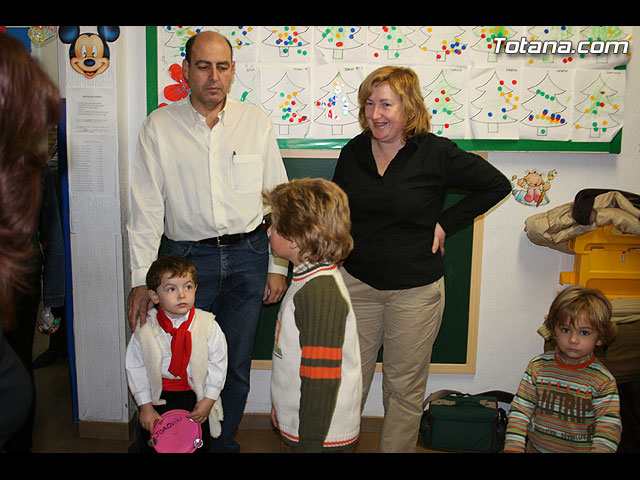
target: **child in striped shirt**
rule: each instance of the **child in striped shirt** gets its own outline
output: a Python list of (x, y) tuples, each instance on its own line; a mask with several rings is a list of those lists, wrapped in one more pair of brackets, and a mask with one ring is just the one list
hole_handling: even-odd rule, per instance
[(359, 437), (362, 388), (360, 352), (355, 320), (350, 298), (337, 266), (351, 251), (353, 243), (350, 233), (350, 212), (346, 195), (335, 183), (318, 178), (294, 180), (278, 186), (264, 195), (267, 204), (272, 207), (271, 222), (268, 232), (273, 255), (290, 260), (294, 266), (291, 283), (282, 301), (278, 315), (272, 360), (271, 395), (273, 424), (280, 431), (284, 452), (307, 452), (352, 451)]
[(620, 441), (622, 427), (620, 418), (619, 397), (615, 378), (594, 355), (595, 348), (609, 343), (615, 335), (615, 326), (611, 321), (611, 304), (600, 291), (578, 286), (572, 286), (562, 291), (553, 301), (544, 324), (551, 333), (556, 345), (555, 351), (542, 353), (531, 360), (521, 381), (510, 410), (504, 452), (560, 452), (564, 453), (615, 452)]

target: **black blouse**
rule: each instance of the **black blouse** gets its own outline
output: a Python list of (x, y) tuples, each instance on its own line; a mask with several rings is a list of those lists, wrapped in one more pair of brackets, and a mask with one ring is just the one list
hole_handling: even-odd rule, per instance
[[(343, 265), (350, 274), (373, 287), (382, 290), (411, 288), (432, 283), (444, 275), (444, 265), (441, 253), (431, 254), (435, 226), (438, 221), (447, 234), (452, 233), (489, 209), (510, 193), (511, 184), (502, 173), (478, 155), (464, 151), (448, 139), (431, 134), (409, 140), (391, 162), (382, 176), (378, 173), (372, 151), (371, 138), (365, 134), (360, 134), (349, 142), (342, 150), (337, 163), (333, 180), (346, 191), (350, 203), (354, 249)], [(454, 188), (472, 192), (445, 211), (442, 210), (448, 188)]]

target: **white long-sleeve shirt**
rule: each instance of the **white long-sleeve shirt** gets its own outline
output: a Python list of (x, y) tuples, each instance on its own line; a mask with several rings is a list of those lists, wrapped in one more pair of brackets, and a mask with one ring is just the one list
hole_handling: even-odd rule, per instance
[[(266, 212), (262, 199), (262, 192), (288, 180), (270, 119), (263, 111), (252, 105), (228, 97), (217, 124), (209, 129), (204, 117), (193, 108), (189, 98), (180, 101), (158, 109), (149, 115), (142, 126), (132, 172), (131, 189), (131, 213), (128, 228), (132, 268), (132, 287), (142, 285), (149, 267), (156, 257), (162, 234), (175, 241), (195, 241), (223, 235), (250, 232), (258, 226)], [(271, 257), (269, 271), (287, 275), (286, 262), (277, 263)]]
[[(207, 372), (203, 391), (205, 397), (217, 400), (226, 381), (227, 367), (227, 348), (226, 339), (219, 325), (214, 320), (213, 327), (207, 339), (208, 352), (207, 359)], [(152, 387), (148, 369), (144, 361), (141, 341), (136, 333), (131, 338), (126, 351), (125, 363), (129, 388), (137, 404), (141, 405), (152, 402)], [(157, 334), (155, 338), (159, 346), (161, 354), (161, 375), (166, 378), (173, 379), (177, 378), (168, 371), (172, 356), (171, 347), (172, 336), (161, 328), (156, 328)], [(177, 328), (188, 319), (188, 314), (175, 319), (168, 316), (173, 326)], [(156, 325), (156, 311), (150, 310), (148, 320)], [(187, 367), (187, 375), (191, 376), (192, 372), (190, 363)], [(200, 314), (196, 309), (196, 315)], [(193, 324), (189, 328), (190, 332)]]

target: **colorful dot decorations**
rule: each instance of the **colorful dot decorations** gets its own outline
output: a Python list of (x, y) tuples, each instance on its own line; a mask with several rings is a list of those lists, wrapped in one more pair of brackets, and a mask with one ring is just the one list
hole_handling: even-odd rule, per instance
[[(448, 116), (453, 114), (453, 110), (448, 107), (452, 100), (450, 96), (447, 93), (446, 89), (442, 89), (440, 92), (440, 96), (435, 97), (433, 100), (434, 104), (431, 108), (430, 115), (430, 119), (439, 114), (443, 114)], [(450, 123), (445, 122), (440, 125), (442, 128), (438, 129), (436, 133), (441, 134), (450, 127)]]
[[(620, 27), (602, 26), (592, 26), (584, 30), (591, 32), (588, 34), (586, 40), (591, 43), (596, 42), (604, 42), (614, 40), (629, 40), (632, 38), (626, 36)], [(580, 58), (585, 58), (586, 54), (579, 54)], [(599, 57), (602, 53), (598, 53), (594, 54)]]
[[(431, 111), (432, 115), (436, 115), (440, 112), (445, 113), (449, 115), (453, 113), (450, 109), (447, 108), (448, 103), (451, 101), (451, 97), (447, 95), (446, 89), (445, 91), (444, 89), (440, 91), (441, 96), (437, 97), (433, 99), (434, 103), (438, 105), (432, 107)], [(437, 107), (441, 107), (439, 111)]]
[(461, 39), (457, 38), (448, 45), (443, 41), (442, 49), (444, 54), (448, 55), (452, 53), (459, 55), (461, 55), (466, 48), (466, 45), (461, 44), (460, 40)]
[(328, 97), (326, 101), (316, 101), (316, 106), (323, 108), (325, 108), (324, 117), (337, 122), (341, 119), (340, 112), (340, 108), (336, 108), (337, 106), (341, 106), (342, 116), (346, 116), (349, 115), (349, 108), (351, 105), (346, 95), (341, 95), (345, 86), (345, 83), (340, 81), (334, 81), (332, 94)]
[[(616, 103), (607, 104), (607, 95), (605, 91), (600, 91), (595, 94), (590, 95), (588, 98), (588, 105), (584, 110), (584, 114), (589, 116), (589, 118), (593, 120), (590, 126), (595, 132), (599, 131), (606, 132), (609, 126), (609, 122), (607, 119), (609, 114), (607, 110), (617, 111), (620, 106)], [(582, 128), (579, 122), (575, 126), (576, 129)], [(603, 118), (599, 118), (600, 114)]]
[(185, 46), (188, 38), (199, 33), (202, 29), (192, 27), (178, 26), (165, 26), (166, 31), (175, 35), (182, 40), (179, 41), (183, 44), (179, 48), (179, 54), (182, 58), (185, 56)]
[[(381, 33), (380, 37), (376, 43), (380, 46), (380, 48), (388, 53), (391, 53), (392, 57), (396, 58), (400, 58), (400, 49), (407, 48), (411, 42), (407, 44), (405, 40), (405, 35), (399, 27), (395, 26), (381, 26), (380, 29)], [(373, 55), (375, 58), (379, 58), (379, 53), (374, 51)]]
[(236, 26), (229, 34), (231, 43), (235, 48), (239, 50), (246, 46), (252, 45), (247, 39), (248, 34), (252, 32), (253, 27), (249, 26)]
[[(506, 120), (508, 117), (507, 112), (511, 110), (517, 110), (518, 108), (517, 102), (519, 101), (519, 97), (513, 95), (513, 93), (506, 88), (504, 80), (500, 80), (499, 84), (497, 89), (505, 104), (507, 104), (511, 108), (502, 107), (498, 113), (502, 115), (502, 119)], [(515, 86), (518, 83), (515, 79), (511, 81), (511, 84)], [(492, 117), (493, 113), (489, 111), (489, 116)]]
[(353, 40), (356, 32), (356, 28), (352, 27), (346, 29), (342, 25), (337, 27), (327, 27), (322, 33), (322, 38), (326, 39), (330, 43), (339, 48), (344, 46), (345, 39)]
[[(549, 108), (543, 108), (540, 113), (531, 113), (526, 117), (530, 122), (542, 120), (554, 125), (564, 125), (567, 120), (561, 116), (559, 112), (551, 112)], [(542, 99), (551, 102), (555, 102), (556, 98), (553, 94), (549, 94), (545, 92), (541, 89), (536, 89), (536, 95)]]
[(293, 47), (300, 47), (295, 50), (298, 54), (305, 56), (307, 52), (303, 47), (304, 43), (295, 27), (291, 26), (283, 27), (284, 31), (272, 30), (272, 33), (276, 35), (275, 45), (283, 48), (283, 52), (288, 52)]
[(282, 99), (278, 107), (281, 109), (282, 114), (281, 118), (291, 123), (301, 123), (307, 120), (307, 117), (304, 115), (299, 115), (294, 109), (297, 104), (296, 98), (298, 93), (294, 91), (288, 94), (283, 92), (282, 91), (279, 95)]
[[(550, 31), (549, 27), (545, 27), (543, 30), (544, 33), (548, 35), (549, 34), (551, 33), (551, 29)], [(561, 31), (566, 31), (567, 29), (567, 27), (565, 26), (561, 26), (559, 27)]]
[(507, 28), (500, 26), (496, 26), (492, 27), (486, 27), (481, 30), (480, 38), (485, 40), (487, 45), (487, 49), (494, 50), (496, 42), (495, 38), (508, 38), (509, 31)]
[[(436, 59), (440, 60), (445, 56), (453, 54), (456, 55), (461, 55), (466, 50), (467, 46), (466, 44), (462, 44), (459, 38), (456, 38), (455, 40), (449, 43), (447, 40), (443, 40), (441, 47), (440, 46), (441, 51), (436, 53)], [(423, 51), (427, 51), (428, 47), (425, 46), (421, 48)]]
[(562, 118), (559, 113), (553, 113), (549, 114), (549, 109), (545, 109), (539, 114), (531, 114), (527, 117), (529, 121), (539, 120), (543, 120), (547, 121), (551, 124), (565, 124), (567, 119)]

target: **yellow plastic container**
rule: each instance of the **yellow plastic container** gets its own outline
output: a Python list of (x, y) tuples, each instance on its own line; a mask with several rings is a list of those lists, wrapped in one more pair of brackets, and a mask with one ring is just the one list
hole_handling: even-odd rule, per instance
[(640, 297), (640, 236), (622, 232), (611, 225), (607, 225), (573, 239), (569, 241), (569, 248), (575, 252), (574, 272), (561, 272), (560, 277), (560, 284), (575, 284), (597, 289), (601, 291), (610, 299), (620, 297)]

